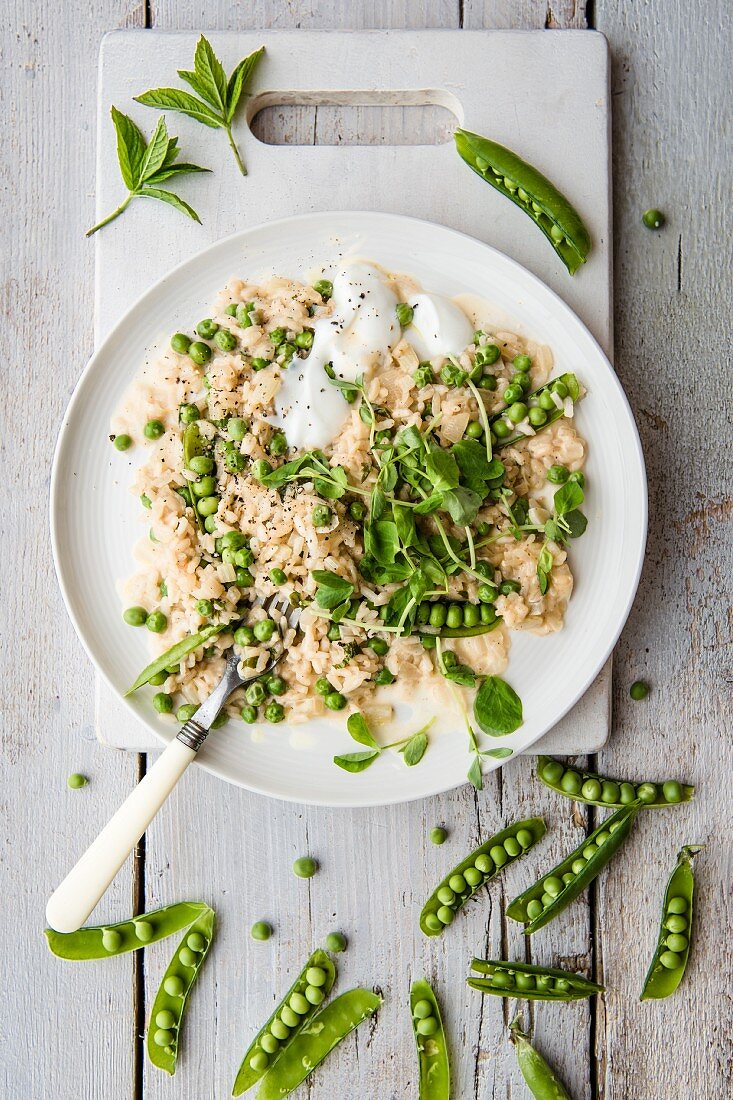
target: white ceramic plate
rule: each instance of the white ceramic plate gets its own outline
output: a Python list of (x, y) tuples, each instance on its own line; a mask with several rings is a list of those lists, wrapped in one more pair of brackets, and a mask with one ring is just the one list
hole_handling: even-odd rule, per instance
[[(603, 666), (626, 619), (637, 588), (646, 537), (646, 483), (641, 447), (629, 405), (609, 362), (583, 324), (551, 290), (509, 258), (482, 243), (445, 227), (394, 215), (340, 212), (312, 214), (263, 225), (220, 241), (174, 270), (144, 295), (114, 329), (85, 368), (66, 413), (56, 449), (51, 491), (51, 528), (56, 568), (67, 608), (81, 640), (96, 667), (120, 697), (148, 660), (145, 631), (134, 631), (123, 623), (115, 582), (132, 571), (131, 547), (141, 535), (140, 505), (128, 490), (135, 451), (121, 454), (110, 446), (108, 421), (148, 350), (206, 315), (216, 293), (233, 276), (259, 277), (273, 272), (303, 278), (310, 268), (345, 253), (357, 254), (416, 277), (427, 290), (453, 295), (471, 292), (511, 317), (514, 328), (553, 348), (557, 373), (573, 370), (589, 390), (576, 415), (579, 428), (589, 443), (586, 535), (571, 546), (576, 583), (563, 632), (543, 639), (513, 633), (508, 678), (523, 700), (525, 722), (514, 735), (494, 742), (520, 753), (548, 731), (580, 697)], [(298, 727), (270, 726), (258, 731), (235, 721), (210, 736), (199, 757), (201, 766), (232, 782), (282, 799), (332, 805), (360, 806), (400, 802), (448, 790), (464, 781), (469, 760), (463, 723), (457, 714), (433, 740), (420, 765), (409, 769), (396, 754), (387, 754), (362, 775), (348, 775), (333, 765), (332, 755), (356, 748), (345, 733), (343, 716)], [(153, 714), (148, 688), (126, 702), (133, 717), (165, 741), (177, 728)], [(414, 721), (427, 720), (435, 711), (427, 698), (413, 705)]]

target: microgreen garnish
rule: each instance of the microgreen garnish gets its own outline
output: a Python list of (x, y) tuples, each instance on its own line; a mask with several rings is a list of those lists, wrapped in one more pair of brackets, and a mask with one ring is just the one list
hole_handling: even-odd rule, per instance
[(505, 736), (515, 731), (523, 722), (523, 711), (521, 699), (510, 685), (498, 676), (490, 676), (484, 679), (474, 700), (474, 716), (477, 723), (482, 730), (491, 736)]
[(112, 106), (111, 115), (117, 137), (117, 151), (120, 170), (124, 184), (128, 189), (128, 195), (117, 208), (87, 231), (86, 236), (90, 236), (119, 216), (136, 196), (146, 197), (164, 201), (200, 224), (200, 219), (195, 210), (176, 194), (157, 185), (178, 175), (210, 171), (205, 168), (189, 163), (175, 163), (180, 152), (177, 138), (168, 136), (164, 119), (160, 117), (149, 143), (132, 119)]
[(435, 717), (413, 734), (386, 745), (380, 745), (373, 736), (363, 715), (357, 712), (349, 716), (347, 723), (347, 729), (352, 739), (367, 747), (363, 751), (335, 756), (332, 761), (345, 771), (356, 773), (366, 770), (384, 751), (394, 748), (403, 755), (404, 762), (409, 767), (415, 766), (423, 758), (428, 746), (427, 734), (435, 719)]
[(246, 175), (246, 169), (232, 135), (232, 122), (242, 95), (247, 95), (247, 88), (257, 65), (264, 52), (262, 47), (240, 61), (227, 80), (224, 69), (205, 36), (201, 35), (196, 47), (193, 71), (178, 70), (178, 75), (196, 92), (200, 99), (183, 89), (169, 88), (152, 89), (135, 98), (137, 102), (160, 109), (176, 111), (191, 117), (209, 127), (224, 129), (241, 174)]

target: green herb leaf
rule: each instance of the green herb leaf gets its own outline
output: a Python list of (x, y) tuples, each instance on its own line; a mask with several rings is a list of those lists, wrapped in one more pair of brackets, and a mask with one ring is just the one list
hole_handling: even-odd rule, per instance
[(521, 700), (512, 687), (500, 677), (490, 676), (483, 681), (474, 700), (474, 716), (481, 729), (491, 736), (505, 736), (515, 731), (523, 723), (523, 712)]
[(168, 88), (150, 90), (134, 98), (136, 102), (163, 110), (172, 110), (192, 118), (212, 128), (222, 128), (223, 120), (208, 105), (182, 89)]
[(117, 137), (117, 153), (121, 174), (124, 182), (129, 191), (134, 191), (140, 182), (141, 166), (145, 157), (146, 149), (146, 143), (143, 135), (131, 118), (112, 106), (111, 115)]
[(584, 494), (582, 488), (575, 482), (569, 481), (554, 493), (554, 508), (557, 516), (563, 516), (580, 506), (584, 501)]
[(170, 191), (153, 187), (144, 186), (138, 193), (140, 196), (154, 198), (167, 203), (196, 222), (201, 224), (200, 219), (197, 213), (191, 206), (178, 196)]
[(377, 751), (381, 751), (381, 747), (371, 733), (365, 719), (361, 713), (357, 712), (350, 715), (347, 721), (347, 729), (352, 739)]
[(497, 748), (493, 749), (485, 750), (482, 753), (483, 756), (488, 756), (497, 759), (507, 759), (513, 755), (513, 750), (509, 748)]
[(332, 610), (350, 598), (354, 590), (354, 585), (331, 571), (325, 570), (314, 570), (312, 575), (318, 586), (316, 597), (316, 604), (323, 609)]
[(241, 94), (245, 92), (257, 65), (265, 51), (263, 46), (242, 60), (234, 69), (229, 79), (227, 91), (227, 121), (231, 122), (238, 105)]
[(582, 536), (587, 527), (587, 518), (580, 510), (574, 509), (564, 515), (564, 523), (566, 524), (568, 533), (571, 538), (578, 538)]
[(151, 177), (163, 166), (170, 143), (164, 119), (161, 115), (157, 123), (140, 165), (139, 182), (149, 181)]
[(422, 732), (418, 732), (410, 738), (402, 750), (403, 755), (406, 765), (410, 767), (414, 766), (420, 762), (424, 755), (428, 745), (428, 739), (426, 734)]
[(196, 46), (194, 61), (194, 68), (201, 94), (224, 118), (227, 108), (227, 79), (223, 68), (206, 37), (202, 34)]
[(449, 513), (454, 523), (460, 526), (467, 526), (473, 523), (482, 503), (482, 497), (471, 489), (460, 486), (443, 493), (442, 508)]
[(483, 788), (483, 776), (480, 759), (478, 755), (476, 755), (473, 760), (467, 774), (467, 777), (476, 790), (481, 791)]
[(425, 470), (435, 490), (442, 491), (453, 489), (458, 486), (460, 478), (458, 464), (452, 454), (438, 447), (434, 447), (429, 450), (425, 460)]
[(365, 553), (372, 557), (380, 564), (388, 566), (394, 562), (400, 548), (400, 544), (396, 524), (390, 520), (378, 520), (364, 527), (364, 543)]
[(543, 546), (538, 559), (537, 570), (537, 574), (540, 590), (543, 595), (547, 592), (549, 585), (551, 572), (553, 564), (553, 556), (546, 544)]
[(357, 752), (333, 757), (333, 762), (338, 766), (344, 770), (351, 773), (358, 773), (366, 770), (380, 755), (380, 751), (371, 751)]

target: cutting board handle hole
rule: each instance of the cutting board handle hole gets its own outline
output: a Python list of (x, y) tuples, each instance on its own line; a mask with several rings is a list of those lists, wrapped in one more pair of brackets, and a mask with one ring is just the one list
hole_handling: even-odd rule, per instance
[(454, 129), (463, 123), (463, 111), (459, 100), (451, 93), (441, 90), (420, 90), (385, 91), (336, 91), (262, 92), (248, 103), (248, 121), (253, 134), (261, 142), (272, 145), (307, 146), (317, 145), (336, 146), (380, 145), (384, 146), (441, 145), (451, 141)]

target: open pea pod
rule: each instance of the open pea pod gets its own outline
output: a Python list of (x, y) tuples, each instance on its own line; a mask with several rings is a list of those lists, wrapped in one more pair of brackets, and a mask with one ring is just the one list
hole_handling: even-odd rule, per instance
[(504, 868), (520, 858), (544, 836), (546, 828), (543, 818), (532, 818), (516, 822), (492, 836), (461, 861), (439, 885), (427, 900), (420, 914), (420, 927), (426, 936), (438, 936), (448, 924), (452, 923), (456, 913), (471, 896)]
[(153, 1003), (147, 1035), (147, 1051), (150, 1061), (157, 1067), (173, 1075), (176, 1067), (186, 1002), (211, 945), (214, 933), (215, 915), (211, 907), (206, 907), (200, 917), (188, 928), (166, 970)]
[(410, 993), (410, 1004), (414, 1035), (417, 1047), (420, 1085), (419, 1100), (449, 1100), (450, 1092), (450, 1072), (446, 1039), (439, 1006), (431, 987), (425, 979), (414, 981)]
[[(554, 386), (559, 382), (563, 384), (567, 390), (567, 395), (574, 403), (580, 399), (580, 386), (576, 376), (572, 373), (566, 373), (551, 380), (528, 395), (525, 399), (529, 406), (538, 405), (541, 395), (555, 393)], [(514, 443), (526, 437), (524, 433), (517, 430), (517, 425), (505, 418), (505, 408), (488, 419), (491, 427), (502, 419), (510, 430), (509, 435), (497, 439), (493, 446), (497, 450)], [(545, 429), (565, 416), (564, 403), (559, 407), (555, 406), (547, 411), (547, 417), (544, 423), (540, 426), (533, 428), (534, 434)]]
[(560, 968), (549, 968), (531, 964), (498, 960), (482, 960), (474, 958), (470, 969), (484, 976), (479, 978), (469, 976), (466, 984), (484, 994), (530, 1000), (541, 1000), (566, 1002), (585, 998), (604, 991), (604, 987), (587, 979), (582, 976)]
[[(191, 459), (198, 456), (210, 455), (213, 449), (211, 443), (201, 432), (198, 422), (193, 422), (187, 426), (184, 431), (182, 441), (184, 465), (186, 469), (190, 468)], [(192, 506), (197, 525), (201, 531), (205, 531), (204, 520), (197, 509), (195, 499)]]
[(639, 783), (614, 779), (580, 769), (575, 769), (547, 756), (539, 755), (537, 763), (537, 775), (542, 782), (556, 792), (577, 801), (608, 808), (618, 808), (638, 801), (641, 808), (662, 808), (693, 800), (695, 787), (670, 780), (660, 783), (643, 782)]
[(545, 876), (511, 902), (506, 911), (508, 916), (525, 925), (524, 933), (531, 934), (548, 923), (563, 911), (598, 875), (628, 836), (638, 810), (638, 803), (617, 811), (596, 828), (574, 851)]
[(277, 1064), (299, 1033), (312, 1017), (333, 986), (336, 976), (336, 969), (331, 959), (324, 951), (317, 949), (310, 957), (304, 967), (270, 1017), (251, 1043), (244, 1056), (233, 1086), (232, 1095), (236, 1097), (248, 1090)]
[(677, 863), (668, 882), (664, 898), (657, 946), (645, 980), (640, 1000), (667, 998), (674, 993), (682, 980), (689, 956), (693, 909), (694, 879), (691, 863), (695, 854), (702, 850), (703, 845), (687, 845), (679, 852)]
[(382, 1003), (382, 998), (370, 990), (356, 988), (342, 994), (315, 1014), (297, 1034), (278, 1060), (266, 1074), (257, 1093), (257, 1100), (281, 1100), (295, 1090), (345, 1037), (365, 1020), (373, 1015)]
[(118, 955), (141, 948), (165, 938), (187, 927), (210, 908), (203, 902), (181, 902), (139, 915), (131, 919), (111, 924), (85, 927), (70, 933), (60, 933), (50, 928), (45, 930), (49, 948), (58, 957), (71, 960), (93, 960)]
[(565, 265), (571, 275), (585, 262), (591, 249), (590, 235), (578, 212), (548, 178), (509, 149), (489, 139), (459, 128), (454, 135), (458, 153), (474, 172), (522, 209), (542, 231)]
[(145, 667), (125, 695), (129, 696), (146, 684), (156, 675), (166, 669), (176, 665), (193, 651), (204, 644), (211, 638), (227, 629), (227, 625), (209, 624), (197, 633), (186, 638), (175, 644)]

